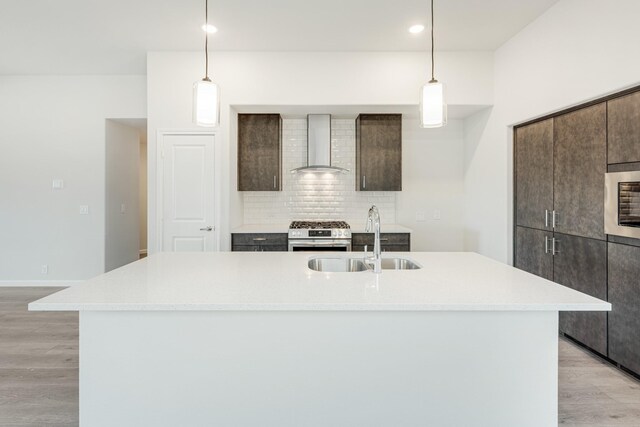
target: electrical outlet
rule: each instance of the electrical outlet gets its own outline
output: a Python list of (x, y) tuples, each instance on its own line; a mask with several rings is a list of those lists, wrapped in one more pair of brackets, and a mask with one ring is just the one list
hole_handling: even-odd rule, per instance
[(440, 220), (441, 218), (441, 211), (439, 209), (435, 209), (433, 210), (432, 219), (435, 220)]
[(120, 211), (121, 214), (124, 214), (126, 211), (126, 206), (123, 202), (123, 204), (121, 204)]
[(64, 188), (64, 181), (61, 179), (54, 179), (52, 182), (52, 188), (55, 190), (60, 190)]
[(417, 211), (416, 214), (416, 221), (418, 222), (422, 222), (426, 221), (426, 212), (424, 211)]
[(89, 206), (87, 205), (80, 205), (79, 210), (79, 214), (82, 215), (88, 215), (89, 213)]
[(48, 266), (49, 265), (45, 264), (41, 266), (41, 274), (45, 274), (44, 275), (48, 274)]

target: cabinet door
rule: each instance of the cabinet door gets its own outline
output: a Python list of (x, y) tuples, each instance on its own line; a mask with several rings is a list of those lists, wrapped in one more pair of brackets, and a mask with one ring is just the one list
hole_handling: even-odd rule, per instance
[(606, 149), (606, 106), (604, 102), (590, 107), (562, 115), (554, 119), (554, 131), (555, 135), (554, 152), (554, 208), (558, 215), (555, 231), (562, 233), (604, 240), (604, 176), (607, 170)]
[(608, 163), (612, 164), (617, 163), (640, 162), (640, 91), (618, 98), (608, 101)]
[(361, 114), (356, 121), (356, 190), (365, 191), (402, 191), (402, 141), (401, 114)]
[(551, 243), (550, 240), (553, 236), (553, 233), (535, 229), (520, 227), (516, 227), (515, 267), (549, 280), (553, 280), (553, 257), (549, 251)]
[(616, 362), (640, 374), (640, 248), (617, 244), (609, 243), (609, 301), (612, 305), (612, 310), (609, 314), (609, 357)]
[[(607, 243), (603, 241), (555, 233), (556, 247), (559, 252), (554, 257), (554, 281), (560, 284), (603, 300), (607, 300)], [(560, 330), (603, 355), (607, 355), (607, 314), (603, 312), (560, 312)]]
[(238, 191), (281, 191), (281, 117), (277, 114), (238, 114)]
[(545, 210), (553, 211), (553, 118), (515, 129), (515, 149), (516, 225), (540, 229), (550, 228), (550, 217), (546, 217)]

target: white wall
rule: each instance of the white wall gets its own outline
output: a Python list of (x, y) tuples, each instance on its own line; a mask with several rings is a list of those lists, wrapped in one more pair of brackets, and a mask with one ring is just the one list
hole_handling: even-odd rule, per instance
[(459, 120), (450, 120), (446, 127), (437, 129), (423, 129), (419, 127), (417, 119), (411, 120), (404, 119), (403, 124), (403, 191), (397, 194), (396, 216), (397, 222), (412, 229), (411, 241), (412, 251), (463, 251), (463, 237), (464, 233), (463, 214), (464, 197), (463, 192), (463, 122)]
[[(242, 196), (235, 190), (236, 168), (235, 114), (230, 107), (236, 105), (405, 105), (417, 104), (419, 87), (428, 79), (428, 56), (423, 53), (284, 53), (216, 52), (211, 59), (211, 78), (221, 86), (221, 125), (216, 141), (220, 143), (216, 155), (223, 160), (221, 164), (224, 179), (222, 200), (226, 201), (222, 215), (221, 248), (228, 249), (230, 228), (242, 222)], [(191, 121), (192, 83), (204, 76), (204, 58), (201, 52), (150, 52), (147, 60), (148, 88), (149, 206), (149, 249), (154, 250), (156, 229), (155, 216), (156, 133), (158, 129), (194, 129)], [(493, 101), (493, 54), (488, 52), (437, 52), (437, 76), (448, 85), (448, 103), (456, 105), (491, 105)], [(420, 193), (412, 194), (407, 190), (407, 197), (422, 197)]]
[(510, 262), (512, 255), (512, 125), (635, 85), (640, 83), (640, 58), (638, 54), (640, 3), (636, 0), (617, 0), (605, 2), (593, 0), (562, 0), (495, 52), (495, 107), (489, 112), (482, 112), (466, 120), (465, 152), (465, 201), (466, 249), (478, 251), (501, 261)]
[(139, 197), (140, 139), (139, 130), (112, 120), (107, 120), (106, 127), (106, 198), (105, 265), (105, 271), (109, 271), (135, 261), (139, 259), (139, 230), (140, 226), (139, 207), (140, 202)]
[[(145, 101), (145, 76), (0, 76), (0, 198), (0, 281), (75, 279), (85, 279), (104, 271), (105, 199), (105, 119), (111, 117), (134, 118), (146, 116)], [(64, 180), (64, 189), (52, 191), (52, 181), (55, 177)], [(79, 215), (79, 205), (90, 205), (89, 215)], [(48, 264), (48, 274), (41, 274), (42, 264)]]

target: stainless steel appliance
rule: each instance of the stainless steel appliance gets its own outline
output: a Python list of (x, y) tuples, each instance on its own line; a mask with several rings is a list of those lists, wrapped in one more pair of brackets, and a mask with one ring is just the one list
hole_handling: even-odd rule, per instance
[(349, 224), (343, 221), (293, 221), (290, 225), (288, 233), (288, 245), (289, 251), (351, 251), (351, 233)]
[(345, 173), (350, 172), (346, 169), (332, 165), (331, 156), (331, 115), (327, 114), (309, 114), (307, 117), (307, 165), (292, 170), (291, 173), (316, 173)]
[(605, 233), (607, 234), (635, 238), (640, 238), (640, 171), (632, 171), (630, 172), (619, 172), (607, 173), (605, 176)]

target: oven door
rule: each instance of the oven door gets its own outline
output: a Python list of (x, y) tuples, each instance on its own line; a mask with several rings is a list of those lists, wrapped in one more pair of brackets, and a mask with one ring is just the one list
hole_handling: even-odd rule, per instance
[(290, 238), (288, 246), (290, 251), (344, 251), (342, 252), (351, 251), (351, 239), (333, 240), (314, 239), (296, 240), (291, 240)]
[(623, 172), (607, 173), (605, 176), (605, 234), (636, 238), (640, 239), (640, 171), (633, 171), (631, 172)]

